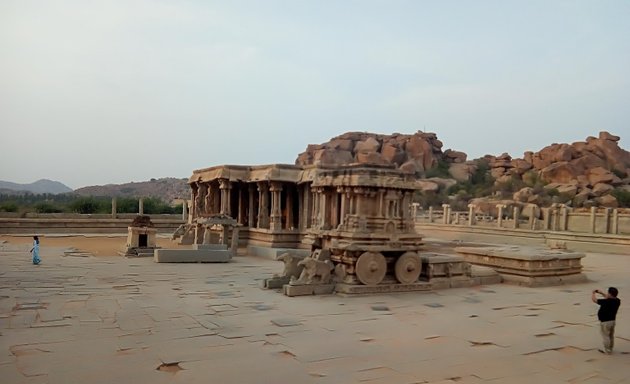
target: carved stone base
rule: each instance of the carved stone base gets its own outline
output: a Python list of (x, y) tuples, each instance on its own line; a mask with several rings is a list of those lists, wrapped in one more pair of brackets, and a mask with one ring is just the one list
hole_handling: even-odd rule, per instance
[(283, 288), (284, 285), (289, 283), (290, 279), (290, 277), (274, 277), (272, 278), (264, 279), (263, 282), (263, 288), (272, 289), (279, 289)]
[(412, 284), (381, 284), (373, 286), (341, 283), (336, 284), (335, 290), (338, 294), (343, 295), (368, 294), (373, 294), (388, 293), (401, 292), (424, 291), (430, 291), (432, 288), (432, 283), (426, 282), (417, 282)]
[(287, 284), (283, 286), (283, 293), (287, 296), (291, 297), (298, 296), (315, 295), (332, 294), (335, 290), (335, 284), (323, 284), (301, 285), (293, 285)]

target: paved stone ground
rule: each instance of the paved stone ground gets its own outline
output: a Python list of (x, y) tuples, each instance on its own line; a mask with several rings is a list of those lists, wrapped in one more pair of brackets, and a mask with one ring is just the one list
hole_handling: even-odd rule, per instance
[[(64, 255), (63, 248), (42, 248), (43, 265), (31, 266), (27, 245), (0, 243), (0, 383), (360, 383), (630, 383), (630, 332), (628, 311), (630, 256), (591, 254), (583, 261), (592, 283), (550, 288), (524, 288), (502, 284), (473, 288), (349, 298), (330, 296), (290, 298), (259, 288), (262, 279), (283, 269), (279, 262), (243, 256), (228, 264), (156, 264), (150, 259), (128, 259), (120, 257), (96, 257), (80, 252)], [(590, 291), (616, 284), (623, 304), (619, 314), (615, 354), (601, 355), (595, 305), (590, 303)]]

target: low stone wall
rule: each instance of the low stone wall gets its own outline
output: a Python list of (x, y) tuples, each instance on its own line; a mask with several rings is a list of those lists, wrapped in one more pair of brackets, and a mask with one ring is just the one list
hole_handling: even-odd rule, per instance
[[(78, 233), (101, 234), (120, 234), (128, 232), (128, 227), (137, 215), (120, 215), (116, 218), (96, 218), (91, 215), (71, 215), (65, 216), (58, 214), (53, 214), (49, 215), (39, 215), (35, 218), (22, 218), (0, 217), (0, 234), (41, 234), (58, 233), (63, 234)], [(173, 233), (178, 226), (184, 223), (180, 215), (152, 215), (151, 220), (158, 232), (162, 234), (168, 233), (169, 234)]]
[(584, 252), (603, 253), (612, 253), (630, 255), (630, 235), (594, 234), (571, 232), (563, 232), (536, 230), (501, 228), (493, 227), (471, 226), (447, 224), (440, 224), (416, 223), (416, 230), (426, 238), (435, 238), (460, 242), (518, 245), (541, 246), (548, 246), (555, 247), (562, 244), (568, 249)]

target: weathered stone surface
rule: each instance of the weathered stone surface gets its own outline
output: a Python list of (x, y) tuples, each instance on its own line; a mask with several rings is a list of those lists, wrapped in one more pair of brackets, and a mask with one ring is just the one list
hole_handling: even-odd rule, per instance
[(188, 249), (156, 249), (154, 255), (154, 261), (158, 263), (204, 263), (227, 262), (231, 261), (231, 252), (229, 251), (205, 249), (200, 250)]
[(456, 180), (461, 182), (470, 180), (472, 175), (475, 171), (477, 167), (473, 164), (465, 163), (453, 163), (449, 168), (449, 174)]
[(608, 194), (597, 198), (595, 199), (598, 204), (603, 207), (613, 208), (617, 208), (619, 204), (618, 205), (618, 200), (613, 196)]
[(593, 186), (592, 192), (591, 190), (591, 195), (598, 197), (610, 192), (614, 189), (614, 187), (608, 184), (602, 183), (598, 183)]

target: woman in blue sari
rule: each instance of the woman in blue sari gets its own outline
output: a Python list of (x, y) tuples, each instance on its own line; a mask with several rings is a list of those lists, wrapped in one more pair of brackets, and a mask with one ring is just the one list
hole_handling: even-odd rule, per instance
[(34, 265), (38, 265), (41, 261), (40, 257), (39, 256), (39, 241), (38, 236), (34, 236), (33, 247), (30, 251), (32, 254), (32, 261)]

